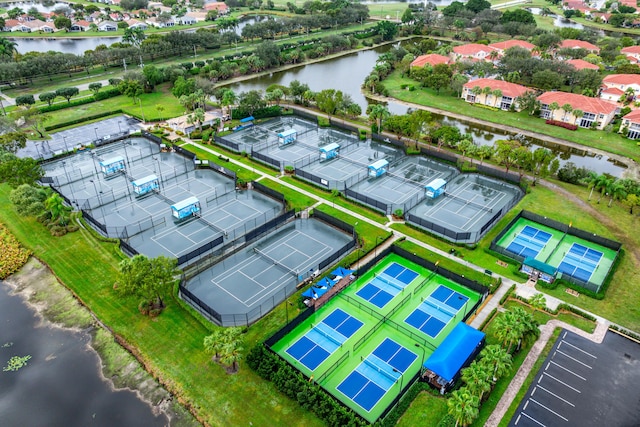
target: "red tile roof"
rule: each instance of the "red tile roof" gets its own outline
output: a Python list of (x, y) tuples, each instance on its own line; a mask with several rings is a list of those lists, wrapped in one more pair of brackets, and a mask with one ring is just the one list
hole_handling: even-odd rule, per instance
[(636, 74), (612, 74), (603, 78), (603, 83), (616, 84), (629, 85), (633, 84), (640, 85), (640, 75)]
[(488, 46), (495, 49), (502, 50), (506, 50), (512, 47), (520, 47), (526, 49), (530, 51), (536, 47), (535, 45), (525, 41), (521, 40), (511, 39), (513, 40), (509, 40), (490, 44)]
[(640, 46), (636, 45), (632, 46), (625, 47), (621, 49), (621, 53), (626, 54), (640, 54)]
[(566, 62), (571, 65), (578, 70), (586, 69), (599, 70), (600, 68), (596, 65), (584, 60), (580, 59), (574, 59), (566, 61)]
[(585, 112), (597, 114), (610, 114), (615, 111), (617, 107), (615, 104), (596, 98), (588, 97), (583, 95), (563, 92), (545, 92), (537, 98), (542, 104), (551, 104), (555, 102), (561, 106), (565, 104), (570, 104), (575, 109), (579, 109)]
[(616, 95), (620, 96), (624, 94), (625, 92), (617, 88), (609, 88), (605, 87), (602, 91), (602, 93), (613, 94), (611, 95)]
[(427, 64), (433, 66), (439, 64), (448, 64), (450, 61), (449, 57), (437, 54), (428, 54), (426, 55), (422, 55), (417, 57), (410, 65), (412, 67), (423, 67)]
[(633, 122), (640, 123), (640, 110), (638, 109), (632, 111), (623, 117), (623, 119), (627, 119)]
[(479, 88), (489, 87), (493, 90), (497, 89), (501, 91), (504, 97), (505, 96), (516, 98), (531, 90), (531, 89), (521, 85), (500, 80), (486, 78), (482, 78), (467, 82), (464, 86), (466, 88), (471, 89), (477, 86), (481, 87)]
[(599, 52), (600, 48), (590, 43), (584, 41), (567, 39), (568, 40), (563, 40), (559, 47), (560, 49), (565, 48), (582, 48), (591, 51)]
[(213, 10), (223, 11), (227, 11), (228, 10), (228, 6), (223, 2), (214, 2), (212, 3), (207, 3), (204, 5), (204, 9), (208, 11)]
[(486, 45), (472, 43), (453, 47), (453, 52), (459, 55), (470, 56), (477, 54), (479, 52), (485, 52), (489, 53), (494, 50), (494, 49)]

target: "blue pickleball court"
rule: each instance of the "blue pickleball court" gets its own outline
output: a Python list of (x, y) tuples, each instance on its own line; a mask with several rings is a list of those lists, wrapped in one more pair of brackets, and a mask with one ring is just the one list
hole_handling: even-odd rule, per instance
[(540, 253), (552, 236), (552, 234), (538, 229), (527, 224), (514, 238), (506, 248), (508, 251), (526, 258), (528, 257), (535, 258)]
[(558, 270), (563, 273), (576, 278), (587, 283), (598, 266), (603, 255), (603, 253), (576, 243), (573, 243), (569, 250), (565, 255), (558, 267)]
[(303, 336), (288, 348), (286, 352), (305, 366), (313, 371), (336, 350), (350, 337), (354, 334), (363, 326), (364, 323), (340, 309), (336, 309), (314, 326)]
[(391, 339), (386, 339), (370, 354), (337, 386), (338, 390), (368, 412), (373, 408), (389, 389), (393, 387), (399, 380), (404, 373), (419, 356)]
[(372, 280), (356, 292), (356, 295), (381, 309), (399, 293), (419, 275), (414, 271), (394, 262), (389, 266), (380, 274), (371, 279)]

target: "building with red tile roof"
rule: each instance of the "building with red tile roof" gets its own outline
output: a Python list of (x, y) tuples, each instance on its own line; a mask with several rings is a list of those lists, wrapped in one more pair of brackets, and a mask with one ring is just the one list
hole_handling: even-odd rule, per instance
[[(640, 95), (640, 75), (636, 74), (612, 74), (604, 77), (602, 84), (603, 89), (600, 96), (602, 99), (618, 101), (621, 95), (625, 93), (629, 90), (633, 91), (634, 96)], [(616, 91), (620, 91), (619, 95), (615, 98)]]
[(600, 53), (600, 48), (597, 46), (585, 41), (569, 39), (566, 39), (561, 42), (558, 48), (561, 49), (585, 49), (591, 52), (596, 53)]
[(537, 46), (533, 44), (523, 40), (512, 39), (504, 41), (493, 43), (487, 46), (497, 51), (502, 55), (503, 55), (506, 50), (513, 47), (519, 47), (531, 51)]
[[(583, 95), (556, 91), (542, 93), (537, 99), (541, 104), (541, 117), (545, 119), (551, 119), (568, 123), (575, 124), (581, 127), (591, 127), (594, 122), (597, 129), (602, 129), (613, 120), (617, 108), (616, 104), (596, 98), (588, 97)], [(561, 108), (566, 104), (570, 105), (573, 111), (566, 111)], [(578, 110), (584, 113), (580, 116), (573, 115)], [(559, 106), (555, 110), (550, 107), (555, 103)]]
[[(500, 80), (485, 78), (468, 81), (464, 86), (461, 97), (466, 101), (472, 103), (478, 103), (493, 107), (499, 108), (503, 110), (509, 110), (513, 106), (519, 112), (519, 107), (516, 100), (520, 96), (531, 90), (525, 86)], [(485, 88), (489, 88), (491, 92), (487, 92)]]
[(599, 98), (604, 100), (618, 103), (620, 99), (625, 93), (625, 92), (619, 89), (615, 88), (609, 88), (605, 87), (601, 89)]
[(499, 54), (496, 50), (486, 45), (472, 43), (463, 45), (455, 46), (452, 50), (451, 55), (452, 61), (462, 61), (466, 60), (473, 61), (484, 61), (491, 60), (490, 56)]
[(566, 62), (571, 65), (577, 70), (589, 69), (592, 70), (600, 70), (600, 67), (587, 61), (580, 59), (573, 59), (566, 61)]
[(416, 58), (410, 65), (410, 67), (423, 67), (427, 65), (434, 66), (438, 64), (449, 64), (451, 61), (449, 57), (437, 54), (428, 54), (426, 55), (421, 55)]
[(634, 45), (635, 46), (630, 46), (622, 48), (620, 52), (625, 55), (626, 55), (627, 59), (629, 59), (631, 63), (636, 64), (640, 63), (640, 46)]
[(620, 132), (624, 132), (624, 129), (628, 130), (627, 137), (631, 139), (640, 139), (640, 110), (633, 110), (622, 118), (622, 124), (621, 122)]
[(204, 6), (204, 10), (209, 11), (216, 10), (220, 15), (229, 13), (229, 7), (223, 2), (213, 2), (211, 3), (206, 3)]

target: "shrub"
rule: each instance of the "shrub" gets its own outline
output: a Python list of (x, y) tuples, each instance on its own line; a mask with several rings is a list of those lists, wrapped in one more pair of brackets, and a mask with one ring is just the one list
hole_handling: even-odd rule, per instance
[(574, 131), (578, 129), (578, 126), (574, 124), (567, 123), (560, 121), (548, 119), (545, 123), (551, 125), (560, 127)]
[(500, 301), (500, 305), (503, 305), (507, 299), (508, 299), (515, 289), (517, 285), (513, 284), (509, 289), (503, 296)]
[(112, 115), (118, 114), (122, 114), (122, 109), (117, 109), (119, 110), (106, 111), (99, 113), (93, 115), (87, 116), (66, 122), (59, 123), (49, 126), (45, 127), (45, 131), (49, 131), (69, 126), (76, 124), (101, 118)]

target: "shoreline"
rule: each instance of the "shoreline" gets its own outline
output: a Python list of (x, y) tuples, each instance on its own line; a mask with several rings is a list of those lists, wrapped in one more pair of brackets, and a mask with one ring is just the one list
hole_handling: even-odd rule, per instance
[(133, 392), (144, 404), (148, 405), (154, 415), (164, 415), (170, 425), (199, 425), (187, 410), (179, 404), (172, 394), (159, 384), (134, 356), (118, 343), (115, 336), (99, 322), (91, 311), (80, 303), (72, 292), (62, 284), (48, 267), (33, 255), (19, 271), (3, 280), (10, 289), (10, 294), (19, 296), (25, 305), (37, 315), (39, 326), (68, 330), (74, 332), (86, 333), (89, 338), (86, 348), (96, 354), (98, 375), (113, 391), (126, 390)]

